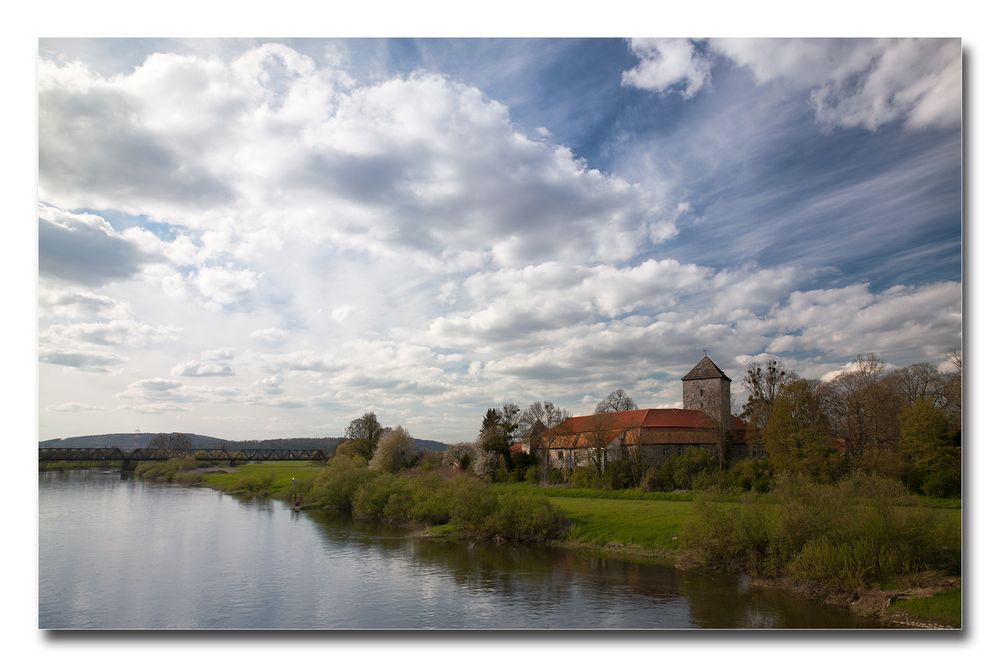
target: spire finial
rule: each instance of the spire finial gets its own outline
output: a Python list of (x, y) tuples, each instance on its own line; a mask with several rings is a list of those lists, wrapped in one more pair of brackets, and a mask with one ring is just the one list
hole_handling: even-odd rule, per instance
[(707, 356), (707, 349), (703, 349), (703, 353), (706, 358)]

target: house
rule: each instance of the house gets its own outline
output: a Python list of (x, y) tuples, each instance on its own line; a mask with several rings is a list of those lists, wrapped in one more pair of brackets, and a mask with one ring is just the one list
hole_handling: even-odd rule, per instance
[(537, 449), (539, 456), (546, 457), (549, 466), (569, 469), (590, 464), (599, 465), (628, 456), (641, 456), (643, 465), (658, 465), (666, 456), (679, 455), (693, 446), (717, 453), (721, 447), (731, 459), (763, 454), (749, 447), (746, 440), (746, 425), (730, 412), (730, 379), (706, 355), (682, 380), (684, 409), (646, 409), (572, 417), (541, 434)]

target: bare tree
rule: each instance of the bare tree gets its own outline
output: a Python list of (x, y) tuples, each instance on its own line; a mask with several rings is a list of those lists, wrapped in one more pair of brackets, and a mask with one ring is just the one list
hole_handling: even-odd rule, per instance
[(614, 423), (609, 413), (601, 413), (593, 416), (591, 420), (591, 428), (585, 436), (589, 445), (588, 452), (591, 463), (603, 474), (607, 461), (607, 450), (613, 435)]
[(627, 395), (623, 389), (617, 389), (609, 394), (606, 398), (599, 402), (595, 408), (595, 413), (612, 413), (638, 409), (636, 403)]
[(874, 354), (860, 356), (855, 360), (853, 369), (840, 375), (831, 383), (832, 397), (831, 405), (836, 432), (846, 443), (848, 455), (856, 461), (860, 459), (869, 451), (886, 450), (894, 447), (898, 438), (898, 427), (899, 399), (886, 380), (885, 363)]
[(541, 422), (544, 428), (551, 428), (561, 423), (571, 416), (567, 410), (558, 407), (549, 401), (542, 402), (536, 401), (530, 405), (520, 413), (520, 435), (524, 436), (534, 427), (536, 423)]

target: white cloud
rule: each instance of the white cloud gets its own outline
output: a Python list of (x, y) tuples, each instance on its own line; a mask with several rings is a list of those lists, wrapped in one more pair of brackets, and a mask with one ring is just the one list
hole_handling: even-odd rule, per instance
[(202, 351), (200, 356), (203, 361), (224, 361), (233, 359), (236, 353), (234, 349), (229, 347), (225, 347)]
[(38, 359), (45, 363), (69, 367), (85, 372), (96, 373), (107, 373), (111, 368), (122, 364), (126, 360), (122, 356), (109, 352), (105, 352), (83, 349), (70, 349), (46, 350), (44, 346)]
[(131, 316), (131, 310), (128, 305), (108, 296), (92, 292), (73, 289), (57, 289), (43, 284), (39, 291), (39, 305), (42, 316), (62, 318), (75, 320), (96, 318), (123, 319)]
[(61, 403), (63, 404), (50, 405), (46, 407), (46, 411), (71, 413), (84, 412), (88, 412), (107, 411), (111, 408), (76, 402)]
[(230, 403), (245, 400), (244, 391), (238, 387), (230, 386), (188, 385), (181, 382), (162, 378), (149, 378), (131, 383), (121, 392), (116, 397), (123, 400), (141, 400), (147, 404), (164, 403), (175, 405), (189, 403)]
[(198, 292), (210, 305), (221, 306), (226, 306), (238, 303), (248, 297), (257, 287), (260, 275), (255, 272), (247, 269), (234, 269), (218, 267), (208, 267), (198, 271), (191, 280)]
[(154, 326), (131, 319), (117, 319), (107, 321), (52, 325), (42, 332), (42, 339), (48, 341), (64, 340), (110, 346), (142, 347), (161, 342), (175, 340), (181, 331), (180, 327), (169, 325)]
[(74, 214), (55, 207), (38, 204), (39, 245), (39, 273), (44, 276), (93, 286), (127, 279), (136, 275), (146, 263), (158, 260), (155, 256), (148, 253), (133, 241), (115, 231), (107, 221), (99, 216), (90, 214)]
[(176, 376), (195, 377), (207, 377), (232, 376), (235, 374), (232, 368), (229, 364), (198, 361), (190, 361), (176, 366), (171, 370), (171, 374)]
[[(319, 68), (308, 58), (286, 47), (264, 45), (231, 62), (192, 56), (154, 55), (129, 75), (105, 78), (76, 64), (40, 63), (40, 190), (43, 197), (72, 206), (136, 211), (205, 233), (197, 251), (184, 239), (163, 250), (177, 264), (207, 260), (211, 234), (224, 234), (226, 251), (241, 262), (238, 239), (251, 239), (257, 249), (281, 242), (271, 230), (384, 256), (402, 256), (441, 270), (466, 270), (490, 261), (510, 267), (549, 257), (591, 256), (604, 261), (622, 261), (634, 255), (653, 224), (664, 218), (662, 206), (640, 187), (588, 167), (566, 148), (530, 138), (513, 126), (506, 108), (475, 88), (430, 72), (383, 80), (367, 86), (353, 85), (339, 73)], [(253, 275), (243, 270), (230, 271), (223, 286), (216, 268), (198, 271), (194, 285), (210, 303), (228, 306), (253, 290)], [(571, 224), (576, 232), (568, 237), (559, 231)]]
[(330, 317), (333, 321), (342, 323), (349, 319), (356, 311), (356, 307), (349, 305), (341, 305), (333, 308), (330, 312)]
[(289, 337), (289, 332), (283, 329), (271, 327), (269, 328), (255, 330), (251, 332), (251, 338), (269, 345), (279, 344), (285, 342)]
[(902, 119), (909, 128), (956, 127), (961, 123), (962, 80), (961, 41), (954, 39), (713, 39), (711, 48), (750, 69), (759, 82), (783, 81), (797, 87), (811, 90), (810, 99), (819, 122), (827, 126), (862, 127), (873, 131), (887, 123)]
[(710, 80), (711, 61), (699, 51), (695, 44), (690, 39), (656, 39), (645, 38), (629, 40), (631, 50), (641, 61), (635, 68), (625, 71), (622, 75), (622, 84), (642, 89), (664, 92), (677, 89), (686, 100), (692, 98)]
[(961, 41), (956, 39), (776, 39), (725, 38), (710, 40), (702, 50), (690, 39), (648, 39), (630, 40), (630, 48), (641, 61), (637, 66), (622, 73), (622, 84), (659, 92), (678, 90), (686, 100), (697, 94), (709, 80), (714, 61), (723, 56), (750, 70), (758, 83), (763, 85), (777, 83), (810, 91), (810, 103), (819, 123), (827, 127), (862, 127), (873, 131), (886, 124), (901, 119), (908, 128), (957, 127), (961, 121), (962, 85)]

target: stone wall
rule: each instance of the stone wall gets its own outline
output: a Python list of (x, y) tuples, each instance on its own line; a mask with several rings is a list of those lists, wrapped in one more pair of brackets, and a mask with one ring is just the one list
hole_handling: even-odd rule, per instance
[(694, 409), (703, 411), (721, 426), (723, 439), (729, 429), (731, 412), (730, 382), (720, 378), (710, 378), (706, 379), (683, 380), (683, 409)]

